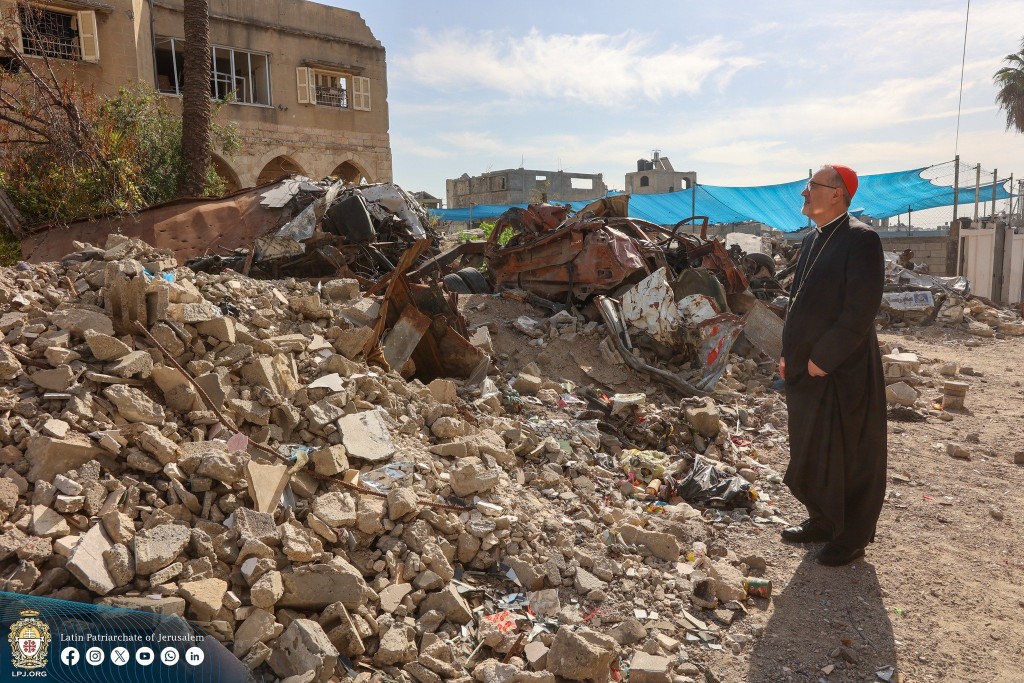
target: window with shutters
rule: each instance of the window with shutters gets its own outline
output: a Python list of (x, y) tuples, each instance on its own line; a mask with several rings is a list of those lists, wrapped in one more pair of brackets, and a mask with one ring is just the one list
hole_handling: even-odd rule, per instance
[(99, 62), (99, 51), (96, 16), (94, 11), (63, 11), (20, 2), (18, 6), (18, 30), (22, 52), (26, 55), (76, 61)]
[(358, 110), (368, 111), (371, 109), (370, 102), (370, 78), (355, 76), (353, 79), (353, 109)]
[(327, 107), (368, 111), (371, 107), (370, 78), (349, 75), (345, 72), (306, 67), (298, 67), (296, 71), (297, 83), (297, 101), (301, 104), (312, 104)]

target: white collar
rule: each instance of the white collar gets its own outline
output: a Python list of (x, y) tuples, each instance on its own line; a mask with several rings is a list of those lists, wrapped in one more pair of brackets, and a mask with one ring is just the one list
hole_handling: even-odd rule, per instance
[(849, 216), (849, 212), (845, 212), (834, 219), (823, 225), (815, 227), (815, 230), (820, 234), (826, 229), (831, 227), (839, 223), (843, 219)]

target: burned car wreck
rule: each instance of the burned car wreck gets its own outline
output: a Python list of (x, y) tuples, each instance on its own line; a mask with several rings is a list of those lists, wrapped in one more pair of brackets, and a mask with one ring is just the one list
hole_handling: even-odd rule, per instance
[[(756, 331), (750, 341), (759, 350), (774, 354), (781, 334), (781, 320), (767, 309), (750, 290), (747, 272), (737, 265), (719, 240), (707, 238), (707, 218), (690, 218), (667, 228), (627, 215), (628, 196), (603, 198), (572, 214), (568, 208), (544, 203), (509, 210), (498, 218), (486, 242), (465, 243), (435, 257), (416, 270), (413, 277), (442, 277), (448, 289), (460, 293), (515, 292), (529, 302), (555, 310), (574, 308), (592, 319), (600, 319), (608, 326), (612, 343), (625, 363), (652, 376), (686, 396), (701, 396), (711, 392), (725, 369), (729, 353), (750, 319)], [(644, 347), (660, 359), (689, 371), (689, 378), (642, 361), (635, 347)], [(482, 272), (465, 265), (482, 261)], [(769, 275), (773, 290), (782, 287)]]

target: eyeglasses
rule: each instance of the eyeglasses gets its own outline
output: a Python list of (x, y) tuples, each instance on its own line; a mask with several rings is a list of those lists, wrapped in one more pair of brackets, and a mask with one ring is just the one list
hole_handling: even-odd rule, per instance
[(812, 191), (812, 186), (816, 186), (834, 189), (840, 189), (836, 186), (833, 186), (812, 181), (809, 180), (805, 185), (804, 190), (808, 192)]

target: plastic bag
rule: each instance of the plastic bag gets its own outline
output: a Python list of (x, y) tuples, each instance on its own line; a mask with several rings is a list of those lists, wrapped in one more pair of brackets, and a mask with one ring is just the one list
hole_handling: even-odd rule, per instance
[(696, 455), (692, 466), (686, 477), (674, 485), (674, 491), (676, 495), (691, 503), (698, 503), (714, 507), (725, 508), (742, 507), (751, 509), (758, 498), (758, 493), (749, 482), (737, 475), (731, 476), (727, 475), (710, 462), (699, 455)]

